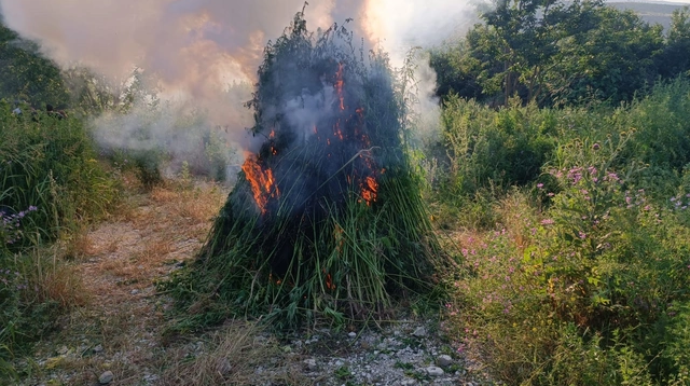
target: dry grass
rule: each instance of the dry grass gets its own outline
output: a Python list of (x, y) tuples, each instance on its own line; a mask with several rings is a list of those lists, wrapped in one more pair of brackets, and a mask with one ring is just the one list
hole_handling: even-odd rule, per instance
[(89, 293), (85, 289), (85, 284), (76, 266), (64, 262), (57, 257), (57, 249), (54, 248), (50, 250), (35, 250), (31, 255), (33, 271), (28, 276), (28, 287), (33, 290), (39, 302), (55, 302), (65, 309), (87, 305), (90, 299)]
[[(215, 385), (257, 385), (257, 377), (261, 377), (261, 383), (300, 385), (305, 385), (309, 383), (302, 375), (299, 367), (294, 368), (296, 361), (291, 359), (282, 351), (274, 338), (264, 335), (255, 323), (235, 321), (209, 336), (206, 349), (198, 355), (190, 351), (190, 345), (167, 351), (167, 357), (164, 365), (166, 369), (161, 378), (161, 385), (172, 385), (206, 386)], [(261, 375), (257, 374), (257, 369), (261, 369)]]
[(538, 223), (537, 218), (537, 213), (527, 209), (533, 206), (530, 202), (526, 194), (520, 193), (514, 193), (501, 200), (497, 210), (504, 226), (506, 231), (516, 243), (519, 247), (523, 251), (531, 245), (533, 236), (532, 229), (534, 224)]
[(63, 255), (65, 259), (72, 260), (81, 260), (87, 257), (94, 255), (96, 251), (95, 251), (92, 243), (88, 235), (88, 229), (81, 229), (68, 236), (63, 242), (64, 248)]
[[(51, 261), (43, 257), (43, 264), (29, 283), (39, 288), (39, 295), (48, 300), (54, 300), (71, 309), (70, 313), (59, 321), (62, 331), (37, 347), (35, 363), (43, 363), (32, 382), (60, 385), (94, 384), (99, 374), (106, 370), (113, 371), (116, 385), (141, 385), (143, 373), (158, 374), (163, 366), (170, 366), (170, 358), (181, 358), (186, 346), (163, 348), (161, 337), (166, 322), (164, 312), (170, 305), (170, 300), (157, 294), (154, 283), (173, 271), (175, 262), (193, 259), (226, 197), (227, 191), (211, 183), (184, 184), (168, 182), (142, 194), (140, 190), (132, 191), (123, 200), (126, 204), (115, 216), (95, 229), (79, 233), (63, 242), (61, 252), (56, 247)], [(242, 332), (240, 328), (227, 332), (234, 335), (224, 346), (220, 335), (209, 338), (218, 347), (214, 352), (238, 350), (240, 356), (260, 356), (256, 350), (247, 346), (225, 347), (234, 340), (241, 342)], [(56, 356), (56, 348), (65, 345), (76, 355)], [(92, 348), (100, 344), (104, 350), (94, 354)], [(61, 262), (60, 256), (69, 257), (74, 263)], [(255, 332), (245, 331), (245, 339)], [(137, 182), (129, 181), (130, 185), (137, 187)], [(183, 379), (176, 384), (188, 384)], [(204, 367), (200, 361), (196, 366)]]

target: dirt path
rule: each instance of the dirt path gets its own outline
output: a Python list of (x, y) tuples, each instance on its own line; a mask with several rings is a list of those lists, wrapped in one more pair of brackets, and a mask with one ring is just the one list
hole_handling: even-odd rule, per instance
[(212, 184), (197, 184), (193, 187), (171, 182), (168, 186), (155, 188), (148, 194), (134, 195), (128, 198), (129, 205), (114, 221), (103, 223), (81, 237), (77, 253), (82, 258), (74, 267), (87, 297), (87, 305), (76, 309), (59, 321), (59, 332), (48, 341), (39, 344), (33, 363), (27, 363), (35, 372), (28, 384), (63, 385), (87, 385), (96, 383), (99, 376), (107, 370), (113, 373), (113, 385), (130, 385), (157, 383), (165, 360), (161, 355), (160, 337), (165, 324), (164, 311), (170, 304), (170, 300), (156, 294), (155, 282), (165, 277), (183, 261), (191, 259), (202, 245), (215, 216), (225, 200), (227, 191)]

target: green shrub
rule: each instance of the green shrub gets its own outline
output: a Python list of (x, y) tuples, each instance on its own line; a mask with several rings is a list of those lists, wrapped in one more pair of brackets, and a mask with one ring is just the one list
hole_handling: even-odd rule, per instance
[[(448, 304), (458, 316), (460, 347), (481, 350), (497, 378), (511, 384), (560, 385), (617, 384), (621, 385), (688, 384), (688, 357), (684, 350), (690, 337), (687, 306), (690, 298), (690, 188), (688, 166), (689, 82), (678, 81), (657, 87), (650, 96), (614, 110), (603, 105), (586, 110), (567, 109), (529, 112), (531, 123), (549, 116), (549, 130), (543, 132), (552, 148), (542, 163), (536, 186), (514, 190), (507, 198), (501, 193), (494, 196), (498, 203), (529, 194), (532, 200), (522, 201), (518, 227), (502, 212), (495, 223), (509, 226), (463, 248), (464, 276), (453, 280), (459, 290), (456, 305)], [(452, 169), (448, 180), (470, 189), (439, 184), (441, 203), (456, 202), (458, 216), (471, 216), (476, 209), (449, 193), (473, 192), (468, 179), (485, 192), (501, 192), (493, 187), (495, 178), (475, 178), (490, 169), (487, 156), (480, 163), (471, 140), (477, 138), (497, 144), (511, 132), (501, 120), (508, 111), (490, 112), (470, 103), (446, 106), (445, 118), (452, 117), (454, 138), (468, 139), (451, 143), (450, 149), (460, 148), (467, 157), (461, 159), (461, 174)], [(520, 145), (526, 148), (538, 138), (539, 133), (534, 131)], [(485, 146), (495, 154), (511, 159), (499, 146)], [(496, 134), (467, 129), (473, 126), (506, 132)], [(517, 180), (504, 180), (505, 184), (520, 185)], [(492, 165), (513, 165), (499, 160)]]
[(657, 86), (651, 94), (643, 99), (634, 101), (629, 107), (619, 109), (610, 122), (622, 131), (631, 132), (633, 139), (623, 155), (625, 161), (629, 162), (634, 159), (649, 165), (677, 170), (681, 170), (686, 164), (690, 163), (690, 82), (679, 79), (671, 83)]
[[(63, 263), (53, 255), (58, 252), (45, 250), (47, 244), (83, 226), (84, 222), (100, 218), (109, 212), (116, 200), (116, 185), (98, 161), (90, 138), (80, 120), (39, 113), (14, 115), (7, 103), (0, 103), (0, 377), (15, 375), (8, 361), (25, 352), (29, 345), (52, 328), (57, 313), (72, 305), (70, 299), (76, 301), (80, 294), (71, 287), (74, 277)], [(57, 293), (69, 288), (71, 294)], [(50, 273), (44, 270), (50, 266)]]
[[(604, 162), (593, 166), (578, 166), (565, 170), (551, 170), (560, 187), (560, 193), (546, 195), (552, 201), (539, 222), (532, 225), (530, 240), (518, 242), (510, 233), (498, 232), (483, 245), (471, 251), (464, 250), (467, 276), (456, 283), (463, 291), (461, 300), (466, 313), (466, 328), (478, 332), (467, 336), (468, 341), (481, 348), (491, 359), (493, 370), (503, 380), (517, 383), (534, 384), (637, 384), (665, 383), (680, 378), (684, 354), (675, 351), (667, 336), (674, 333), (674, 340), (687, 341), (684, 311), (675, 311), (674, 304), (686, 304), (690, 299), (690, 229), (686, 225), (690, 198), (673, 196), (663, 201), (653, 201), (646, 192), (654, 186), (641, 188), (625, 180)], [(635, 181), (634, 174), (629, 172), (630, 181)]]
[(18, 116), (11, 114), (8, 104), (0, 104), (0, 208), (4, 208), (11, 213), (16, 213), (35, 207), (35, 212), (22, 221), (23, 233), (36, 233), (44, 241), (55, 240), (63, 228), (70, 228), (81, 222), (106, 214), (116, 197), (114, 183), (107, 175), (97, 159), (91, 140), (81, 122), (73, 118), (59, 119), (41, 112), (36, 115), (22, 114)]
[(501, 190), (513, 185), (523, 185), (536, 179), (540, 174), (541, 167), (549, 157), (554, 147), (555, 121), (553, 113), (545, 110), (541, 111), (532, 105), (525, 107), (515, 105), (497, 112), (482, 106), (475, 102), (453, 97), (447, 101), (443, 115), (443, 143), (447, 158), (444, 163), (447, 167), (448, 175), (442, 183), (441, 189), (451, 194), (472, 194), (491, 185)]

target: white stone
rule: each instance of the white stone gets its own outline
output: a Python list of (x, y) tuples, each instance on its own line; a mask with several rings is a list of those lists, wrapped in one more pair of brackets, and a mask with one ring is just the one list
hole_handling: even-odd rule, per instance
[(444, 373), (443, 369), (433, 366), (429, 366), (431, 367), (426, 368), (426, 371), (429, 376), (435, 377), (442, 376)]
[(106, 371), (100, 375), (98, 380), (101, 385), (104, 385), (109, 384), (113, 381), (114, 377), (113, 373), (110, 371)]
[(444, 368), (446, 368), (450, 366), (454, 363), (453, 359), (448, 355), (441, 355), (437, 357), (436, 363), (439, 367)]

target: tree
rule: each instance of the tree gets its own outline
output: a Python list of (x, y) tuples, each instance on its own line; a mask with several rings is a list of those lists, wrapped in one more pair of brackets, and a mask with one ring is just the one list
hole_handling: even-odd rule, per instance
[(682, 73), (687, 73), (690, 68), (690, 7), (687, 6), (673, 12), (672, 18), (672, 22), (667, 35), (666, 46), (659, 62), (659, 72), (665, 77), (674, 77)]
[[(493, 10), (482, 15), (486, 23), (476, 25), (470, 30), (464, 41), (443, 55), (436, 53), (432, 63), (437, 70), (447, 72), (439, 77), (441, 83), (439, 91), (452, 91), (464, 97), (474, 97), (481, 91), (483, 101), (506, 103), (511, 97), (519, 96), (525, 104), (534, 102), (541, 106), (575, 103), (587, 98), (605, 99), (615, 103), (630, 99), (658, 77), (658, 61), (665, 45), (661, 27), (649, 25), (631, 12), (624, 12), (604, 6), (601, 0), (568, 1), (562, 0), (501, 0)], [(675, 36), (685, 36), (680, 32), (690, 30), (685, 19), (679, 14)], [(678, 47), (676, 55), (687, 52)], [(453, 71), (447, 71), (453, 65)]]
[(39, 52), (38, 45), (34, 43), (20, 38), (16, 33), (0, 23), (0, 97), (21, 99), (36, 107), (48, 104), (61, 108), (66, 107), (69, 97), (59, 68), (51, 61), (42, 56)]

